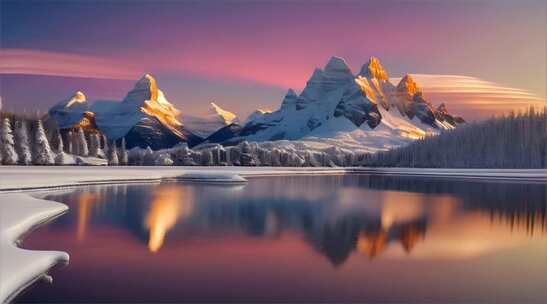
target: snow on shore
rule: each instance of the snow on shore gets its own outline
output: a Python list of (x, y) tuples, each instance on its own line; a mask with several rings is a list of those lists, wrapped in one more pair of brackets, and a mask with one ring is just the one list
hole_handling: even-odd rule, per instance
[(411, 168), (366, 168), (362, 167), (330, 168), (266, 167), (180, 167), (176, 166), (156, 167), (127, 167), (123, 166), (117, 167), (65, 167), (55, 166), (51, 167), (15, 166), (1, 166), (0, 171), (0, 191), (16, 191), (85, 185), (94, 184), (140, 182), (158, 182), (163, 179), (192, 180), (221, 180), (227, 182), (242, 182), (241, 178), (256, 176), (291, 175), (345, 174), (349, 173), (360, 174), (381, 174), (471, 178), (496, 178), (520, 180), (547, 180), (547, 169), (433, 169)]
[(58, 263), (68, 262), (69, 256), (66, 252), (26, 250), (17, 247), (16, 243), (26, 232), (58, 215), (69, 209), (66, 205), (50, 201), (35, 198), (22, 193), (13, 193), (0, 195), (0, 303), (9, 302), (22, 290), (40, 278), (51, 279), (46, 273), (53, 266)]

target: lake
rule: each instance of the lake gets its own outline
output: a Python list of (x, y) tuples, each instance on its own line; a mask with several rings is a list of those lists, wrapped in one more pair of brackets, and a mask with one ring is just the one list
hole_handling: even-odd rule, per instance
[(23, 248), (67, 251), (70, 256), (70, 264), (52, 269), (53, 283), (38, 282), (17, 298), (18, 302), (290, 302), (477, 302), (544, 303), (547, 298), (547, 188), (545, 184), (410, 177), (359, 175), (333, 176), (253, 177), (244, 185), (223, 185), (174, 182), (83, 187), (63, 192), (48, 192), (44, 197), (70, 205), (70, 211), (29, 234), (23, 242)]

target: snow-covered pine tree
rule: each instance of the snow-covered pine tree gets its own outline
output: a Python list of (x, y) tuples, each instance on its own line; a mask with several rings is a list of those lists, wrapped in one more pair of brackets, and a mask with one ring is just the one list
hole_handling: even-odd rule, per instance
[(87, 156), (89, 155), (89, 151), (87, 142), (85, 134), (83, 129), (82, 128), (78, 128), (77, 140), (78, 144), (78, 155), (83, 156)]
[(117, 150), (116, 143), (114, 140), (110, 145), (108, 151), (108, 164), (111, 166), (115, 166), (119, 165), (118, 151)]
[(29, 145), (28, 132), (27, 123), (23, 120), (18, 120), (15, 124), (15, 129), (14, 133), (15, 137), (15, 148), (17, 153), (19, 157), (19, 164), (24, 165), (28, 165), (32, 163), (32, 157)]
[(33, 158), (33, 164), (38, 165), (50, 165), (54, 164), (54, 160), (52, 152), (42, 124), (41, 120), (37, 120), (37, 125), (35, 129), (34, 143), (33, 145), (34, 149)]
[(80, 148), (78, 132), (77, 130), (73, 130), (73, 132), (71, 132), (71, 136), (70, 140), (72, 144), (72, 153), (75, 155), (80, 155)]
[(143, 165), (147, 166), (151, 166), (155, 165), (155, 161), (154, 154), (153, 150), (148, 146), (145, 151), (143, 158)]
[(68, 164), (69, 160), (69, 156), (64, 152), (64, 147), (63, 140), (62, 136), (60, 132), (57, 132), (57, 140), (56, 138), (57, 146), (57, 153), (54, 160), (56, 165), (64, 165)]
[(108, 141), (105, 135), (103, 133), (101, 137), (102, 143), (102, 148), (105, 155), (106, 157), (108, 154)]
[(119, 161), (120, 165), (128, 165), (128, 153), (126, 147), (126, 141), (124, 137), (123, 136), (121, 143), (121, 147)]
[(99, 134), (97, 133), (91, 133), (89, 137), (89, 155), (94, 157), (98, 157), (100, 154), (100, 141)]
[(69, 131), (66, 135), (66, 149), (65, 149), (68, 154), (74, 154), (73, 141), (73, 135), (72, 131)]
[(60, 132), (57, 131), (56, 134), (57, 140), (56, 138), (57, 146), (57, 153), (64, 153), (64, 146), (62, 137)]
[(0, 128), (0, 148), (2, 151), (2, 163), (6, 165), (13, 165), (17, 164), (18, 160), (18, 156), (15, 150), (14, 141), (10, 122), (8, 118), (5, 118)]

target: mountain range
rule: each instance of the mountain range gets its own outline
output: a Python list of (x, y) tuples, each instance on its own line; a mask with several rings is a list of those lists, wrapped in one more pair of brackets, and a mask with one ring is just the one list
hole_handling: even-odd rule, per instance
[(426, 99), (424, 94), (409, 74), (405, 75), (397, 85), (391, 83), (387, 73), (377, 58), (373, 57), (364, 65), (356, 76), (343, 59), (338, 57), (332, 57), (323, 69), (316, 68), (300, 95), (290, 88), (277, 111), (271, 112), (254, 112), (243, 126), (229, 125), (209, 136), (204, 142), (231, 145), (244, 140), (261, 142), (266, 141), (287, 140), (298, 141), (308, 145), (331, 145), (347, 148), (370, 150), (388, 149), (422, 137), (428, 134), (435, 134), (442, 130), (452, 129), (464, 122), (463, 118), (450, 114), (443, 103), (436, 108)]
[(211, 102), (207, 115), (201, 117), (181, 114), (166, 98), (151, 75), (144, 75), (122, 101), (110, 101), (100, 100), (89, 104), (84, 94), (79, 91), (69, 98), (59, 102), (48, 111), (48, 119), (54, 122), (61, 130), (79, 126), (101, 131), (110, 141), (125, 137), (128, 147), (150, 147), (155, 150), (172, 147), (180, 143), (186, 143), (191, 147), (198, 145), (212, 144), (233, 145), (243, 141), (289, 141), (311, 146), (333, 146), (370, 151), (384, 150), (444, 130), (454, 128), (465, 121), (460, 117), (450, 114), (445, 105), (441, 104), (436, 108), (426, 99), (425, 95), (410, 75), (405, 75), (396, 86), (391, 83), (387, 73), (377, 58), (371, 57), (355, 75), (342, 58), (332, 57), (323, 69), (316, 68), (301, 93), (297, 94), (293, 89), (289, 89), (277, 111), (255, 110), (244, 123), (234, 114)]

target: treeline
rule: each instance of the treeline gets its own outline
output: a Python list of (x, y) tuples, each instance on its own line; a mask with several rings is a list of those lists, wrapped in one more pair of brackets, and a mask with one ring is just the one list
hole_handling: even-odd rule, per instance
[(480, 122), (465, 124), (453, 130), (443, 132), (437, 136), (430, 136), (414, 142), (406, 146), (379, 153), (366, 155), (363, 166), (407, 167), (428, 168), (547, 168), (547, 109), (537, 111), (532, 107), (527, 112), (513, 113)]
[(119, 143), (107, 141), (105, 136), (97, 132), (86, 132), (81, 128), (69, 129), (63, 134), (56, 128), (47, 129), (39, 118), (32, 116), (18, 115), (4, 112), (0, 112), (0, 164), (7, 165), (64, 165), (85, 164), (88, 157), (99, 159), (111, 165), (127, 164), (127, 152), (125, 148), (125, 141), (121, 139)]

